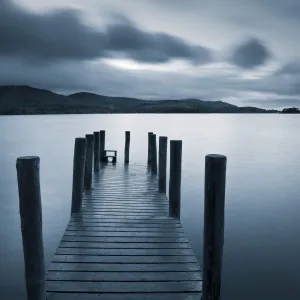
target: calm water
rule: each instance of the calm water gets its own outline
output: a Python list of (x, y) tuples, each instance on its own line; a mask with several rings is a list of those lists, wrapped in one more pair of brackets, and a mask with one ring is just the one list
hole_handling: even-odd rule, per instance
[(38, 155), (41, 159), (41, 182), (44, 225), (44, 238), (46, 262), (48, 264), (60, 240), (68, 220), (70, 211), (73, 148), (74, 138), (96, 130), (105, 129), (107, 137), (107, 148), (119, 150), (119, 161), (123, 162), (124, 130), (131, 130), (131, 161), (145, 163), (147, 154), (147, 131), (153, 131), (159, 135), (165, 135), (172, 139), (183, 139), (182, 222), (200, 262), (202, 258), (204, 155), (213, 152), (227, 155), (228, 162), (226, 198), (226, 213), (222, 292), (222, 299), (300, 299), (299, 271), (300, 267), (300, 151), (300, 118), (295, 115), (91, 115), (68, 115), (64, 116), (16, 116), (0, 118), (0, 199), (1, 203), (0, 216), (0, 299), (25, 299), (24, 269), (18, 209), (18, 197), (15, 165), (16, 157), (26, 155)]

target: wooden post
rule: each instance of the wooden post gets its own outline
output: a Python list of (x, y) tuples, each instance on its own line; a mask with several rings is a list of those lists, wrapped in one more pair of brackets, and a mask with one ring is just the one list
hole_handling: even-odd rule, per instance
[(84, 174), (85, 170), (86, 150), (86, 138), (76, 138), (75, 141), (74, 155), (73, 166), (73, 178), (72, 197), (71, 214), (74, 213), (79, 212), (81, 208), (82, 201), (82, 197), (84, 186)]
[(105, 143), (105, 130), (100, 130), (100, 162), (103, 162), (104, 161), (104, 157)]
[(125, 134), (125, 153), (124, 160), (125, 164), (128, 164), (129, 162), (129, 156), (130, 140), (130, 131), (126, 131)]
[(213, 154), (205, 156), (205, 182), (204, 213), (204, 224), (203, 257), (203, 275), (202, 300), (220, 300), (221, 277), (222, 261), (224, 237), (224, 219), (225, 197), (226, 167), (227, 160), (226, 156)]
[(19, 209), (21, 221), (21, 225), (23, 248), (25, 267), (25, 275), (27, 295), (27, 300), (46, 300), (45, 277), (45, 267), (43, 241), (42, 224), (42, 209), (41, 200), (39, 171), (40, 163), (40, 157), (19, 157), (16, 164), (17, 170), (18, 187), (19, 195)]
[(148, 161), (147, 159), (149, 165), (150, 163), (151, 165), (151, 137), (150, 137), (153, 132), (148, 132)]
[(92, 176), (93, 160), (94, 142), (94, 135), (92, 134), (86, 134), (87, 143), (86, 150), (85, 170), (84, 186), (88, 189), (91, 188), (92, 182)]
[(170, 168), (169, 191), (169, 212), (171, 217), (180, 218), (181, 202), (181, 172), (182, 166), (181, 168), (182, 162), (182, 140), (170, 140)]
[(166, 193), (166, 177), (167, 157), (167, 146), (168, 138), (163, 136), (162, 136), (160, 137), (159, 138), (159, 183), (159, 192), (164, 193)]
[(94, 171), (99, 171), (100, 167), (99, 165), (100, 161), (100, 132), (94, 132)]
[(156, 138), (156, 134), (151, 134), (150, 137), (151, 159), (151, 173), (153, 174), (157, 174), (157, 153)]

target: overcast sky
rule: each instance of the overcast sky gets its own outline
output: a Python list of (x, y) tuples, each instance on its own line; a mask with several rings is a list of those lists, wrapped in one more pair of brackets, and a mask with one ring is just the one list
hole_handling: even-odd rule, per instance
[(294, 0), (42, 0), (0, 0), (0, 85), (25, 84), (62, 93), (70, 93), (80, 91), (96, 92), (104, 95), (137, 97), (147, 99), (164, 99), (197, 98), (207, 100), (221, 100), (240, 105), (252, 105), (268, 108), (279, 108), (293, 106), (300, 107), (300, 41), (299, 37), (300, 19), (300, 0)]

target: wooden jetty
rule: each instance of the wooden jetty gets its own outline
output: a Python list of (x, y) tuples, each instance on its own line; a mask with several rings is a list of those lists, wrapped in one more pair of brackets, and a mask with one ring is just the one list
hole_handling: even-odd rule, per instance
[[(129, 163), (129, 143), (130, 133), (126, 132), (124, 165), (117, 163), (116, 152), (111, 164), (102, 145), (105, 132), (94, 132), (97, 143), (93, 143), (93, 135), (88, 135), (84, 138), (77, 138), (75, 142), (71, 218), (46, 273), (45, 268), (42, 235), (42, 218), (39, 176), (39, 157), (22, 157), (17, 159), (18, 180), (27, 294), (28, 300), (147, 300), (153, 299), (162, 300), (219, 300), (223, 241), (226, 157), (217, 155), (206, 156), (205, 206), (204, 229), (203, 269), (202, 271), (180, 222), (180, 198), (182, 141), (170, 141), (170, 167), (169, 200), (166, 195), (166, 175), (167, 137), (160, 137), (159, 154), (159, 173), (157, 178), (156, 134), (149, 133), (148, 162), (143, 165)], [(91, 180), (93, 155), (94, 148), (94, 172)]]

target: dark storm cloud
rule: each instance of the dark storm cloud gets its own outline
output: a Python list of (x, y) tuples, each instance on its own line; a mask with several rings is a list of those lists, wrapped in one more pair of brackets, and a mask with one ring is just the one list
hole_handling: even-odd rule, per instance
[(300, 77), (300, 61), (291, 61), (293, 62), (289, 62), (280, 67), (275, 73), (275, 75), (299, 75)]
[(204, 47), (188, 44), (182, 39), (163, 33), (151, 33), (137, 28), (135, 24), (123, 18), (121, 18), (101, 31), (83, 24), (81, 21), (79, 13), (73, 10), (58, 10), (43, 14), (39, 14), (27, 11), (23, 8), (14, 4), (7, 0), (0, 0), (0, 55), (13, 55), (26, 58), (33, 58), (42, 61), (61, 60), (65, 59), (76, 60), (92, 59), (97, 58), (119, 56), (130, 58), (140, 62), (159, 63), (167, 62), (172, 59), (178, 58), (185, 59), (194, 64), (200, 64), (209, 62), (211, 58), (210, 50)]
[(271, 57), (271, 53), (268, 49), (262, 42), (254, 38), (252, 38), (241, 44), (234, 49), (232, 54), (229, 59), (231, 63), (241, 68), (246, 69), (253, 69), (257, 67), (265, 64), (267, 60)]

